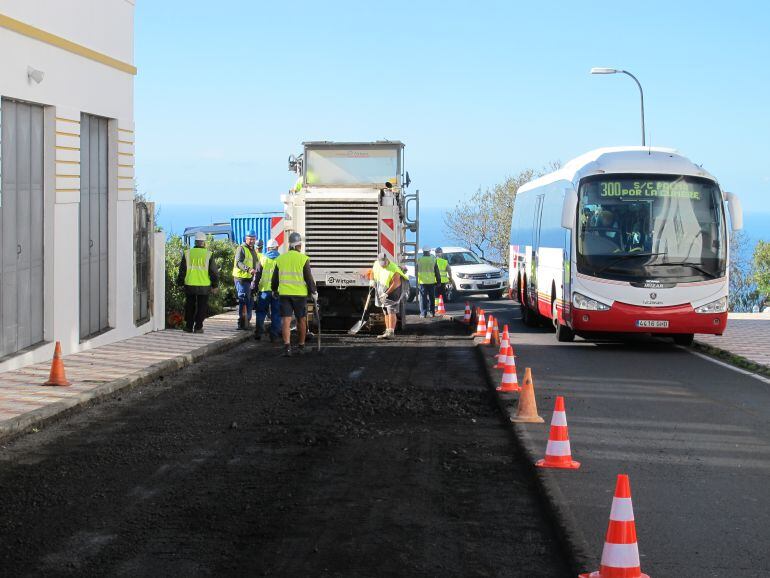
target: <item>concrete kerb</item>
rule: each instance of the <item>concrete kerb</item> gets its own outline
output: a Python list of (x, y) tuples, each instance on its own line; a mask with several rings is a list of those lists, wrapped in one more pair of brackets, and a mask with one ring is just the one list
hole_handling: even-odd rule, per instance
[[(529, 473), (536, 481), (542, 502), (557, 531), (557, 536), (569, 558), (569, 564), (576, 575), (597, 564), (598, 560), (591, 550), (572, 512), (567, 505), (565, 498), (552, 471), (535, 467), (535, 462), (542, 457), (525, 424), (511, 422), (510, 417), (514, 409), (513, 395), (497, 392), (491, 359), (485, 352), (483, 346), (471, 336), (468, 337), (474, 341), (477, 354), (484, 371), (485, 378), (508, 425), (515, 443), (525, 455)], [(542, 427), (545, 433), (548, 427), (547, 421)]]
[(744, 357), (729, 351), (729, 350), (720, 348), (707, 344), (696, 339), (692, 346), (694, 350), (728, 364), (744, 370), (750, 373), (754, 373), (767, 378), (770, 377), (770, 367), (762, 364), (756, 363)]
[(0, 442), (7, 442), (33, 428), (64, 417), (119, 391), (130, 389), (147, 384), (158, 378), (170, 375), (196, 362), (204, 357), (224, 351), (249, 339), (254, 334), (251, 332), (239, 332), (234, 335), (202, 346), (191, 351), (157, 363), (124, 377), (101, 384), (88, 391), (64, 400), (52, 403), (7, 420), (0, 425)]

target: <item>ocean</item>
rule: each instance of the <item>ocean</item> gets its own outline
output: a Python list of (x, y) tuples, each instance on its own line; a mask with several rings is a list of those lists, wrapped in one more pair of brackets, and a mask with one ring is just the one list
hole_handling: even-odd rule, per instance
[[(211, 224), (217, 222), (228, 222), (232, 216), (257, 212), (281, 212), (281, 206), (241, 205), (191, 205), (158, 203), (159, 208), (158, 223), (167, 234), (181, 234), (186, 227)], [(443, 246), (457, 244), (446, 233), (443, 221), (443, 215), (452, 208), (422, 207), (420, 218), (420, 245)], [(744, 228), (749, 238), (749, 250), (751, 250), (758, 240), (770, 241), (770, 213), (745, 213), (744, 218)]]

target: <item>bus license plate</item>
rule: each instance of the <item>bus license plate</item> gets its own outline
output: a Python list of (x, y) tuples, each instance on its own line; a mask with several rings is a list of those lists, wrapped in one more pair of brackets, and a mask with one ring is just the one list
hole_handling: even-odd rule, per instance
[(644, 328), (669, 328), (669, 320), (637, 320), (636, 323), (637, 327)]

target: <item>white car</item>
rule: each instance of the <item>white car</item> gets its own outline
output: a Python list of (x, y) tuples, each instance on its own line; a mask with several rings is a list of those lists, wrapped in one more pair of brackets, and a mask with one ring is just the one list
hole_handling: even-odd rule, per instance
[[(444, 258), (449, 262), (450, 288), (447, 294), (447, 300), (451, 301), (463, 295), (486, 293), (490, 299), (499, 299), (507, 287), (507, 276), (506, 271), (483, 260), (468, 249), (460, 247), (442, 247)], [(414, 267), (410, 265), (407, 270), (412, 291), (410, 291), (410, 301), (416, 294), (416, 280), (414, 272)]]

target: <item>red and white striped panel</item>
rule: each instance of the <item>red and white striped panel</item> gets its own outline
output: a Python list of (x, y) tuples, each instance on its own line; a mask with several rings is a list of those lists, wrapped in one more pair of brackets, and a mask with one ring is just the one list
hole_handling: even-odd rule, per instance
[(381, 227), (380, 228), (380, 244), (381, 250), (385, 252), (390, 260), (397, 263), (395, 252), (395, 236), (394, 219), (390, 218), (383, 218)]
[(270, 238), (275, 240), (278, 244), (278, 252), (284, 252), (283, 248), (285, 237), (283, 226), (283, 217), (271, 217), (271, 227)]

